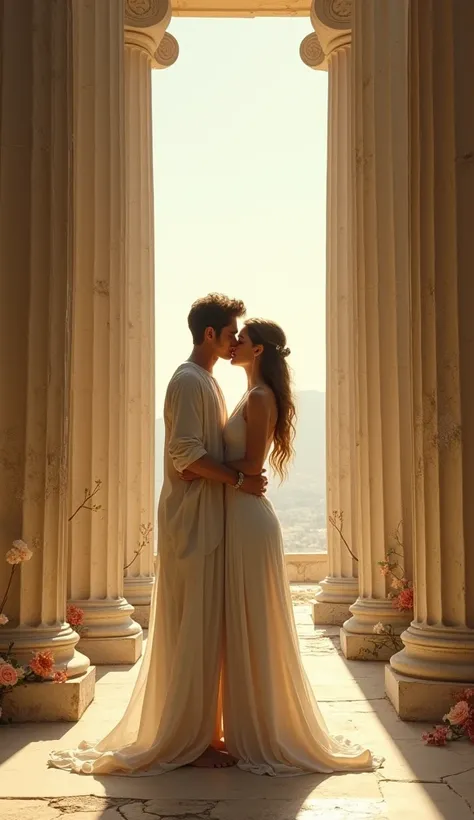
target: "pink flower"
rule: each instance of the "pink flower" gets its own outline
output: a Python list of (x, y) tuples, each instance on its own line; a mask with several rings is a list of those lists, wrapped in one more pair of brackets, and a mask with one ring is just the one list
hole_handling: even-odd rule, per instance
[(11, 565), (15, 565), (30, 560), (33, 554), (25, 542), (21, 540), (15, 540), (11, 549), (6, 554), (6, 560)]
[(449, 728), (450, 727), (436, 726), (432, 732), (423, 734), (422, 738), (427, 745), (438, 746), (442, 746), (446, 745), (447, 741), (452, 738), (452, 734)]
[(58, 670), (54, 672), (53, 678), (53, 682), (58, 683), (65, 683), (67, 680), (67, 673), (65, 669), (63, 670)]
[(457, 702), (464, 700), (470, 701), (469, 700), (474, 700), (474, 688), (468, 688), (463, 691), (457, 694)]
[(459, 726), (464, 725), (470, 716), (470, 711), (468, 703), (465, 701), (458, 701), (450, 710), (444, 717), (443, 719), (454, 725)]
[(47, 650), (43, 652), (37, 652), (29, 663), (31, 670), (39, 677), (47, 678), (52, 675), (54, 667), (54, 659), (51, 650)]
[(400, 591), (398, 595), (393, 599), (393, 605), (400, 611), (410, 611), (413, 607), (414, 597), (413, 588), (408, 588)]
[(404, 584), (403, 579), (399, 579), (394, 577), (391, 584), (392, 588), (401, 590), (402, 589), (403, 589), (405, 585)]
[(388, 576), (390, 569), (389, 565), (385, 563), (383, 565), (381, 562), (380, 567), (380, 573), (384, 576)]
[(69, 624), (73, 627), (82, 626), (84, 621), (84, 611), (72, 604), (67, 606), (66, 618)]
[(15, 686), (18, 681), (18, 677), (17, 673), (15, 669), (10, 663), (5, 663), (0, 666), (0, 686), (4, 686), (7, 687), (11, 686)]
[(7, 624), (9, 620), (8, 618), (4, 613), (0, 613), (0, 625), (5, 625)]

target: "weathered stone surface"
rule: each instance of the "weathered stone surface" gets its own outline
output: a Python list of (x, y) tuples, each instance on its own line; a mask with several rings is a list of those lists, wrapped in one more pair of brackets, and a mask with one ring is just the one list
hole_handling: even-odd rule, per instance
[(62, 816), (59, 810), (51, 806), (49, 802), (45, 800), (0, 800), (0, 814), (1, 820), (56, 820)]
[(458, 795), (463, 799), (470, 808), (474, 814), (474, 767), (459, 774), (445, 779), (446, 784)]
[(15, 723), (36, 722), (42, 723), (57, 721), (77, 722), (94, 699), (96, 672), (95, 666), (91, 666), (84, 674), (59, 685), (49, 681), (41, 683), (29, 683), (16, 687), (5, 696), (3, 703), (3, 717)]
[(382, 820), (387, 817), (385, 804), (382, 799), (351, 799), (342, 798), (336, 799), (302, 801), (288, 800), (246, 800), (222, 801), (218, 803), (211, 813), (211, 820), (268, 820)]
[[(447, 784), (418, 783), (382, 782), (380, 786), (388, 808), (387, 820), (400, 820), (400, 818), (426, 818), (426, 820), (465, 820), (472, 820), (474, 815), (466, 803), (459, 795), (454, 793)], [(472, 771), (470, 775), (472, 780)]]
[(161, 819), (167, 817), (196, 817), (209, 816), (208, 814), (213, 808), (216, 803), (207, 801), (187, 799), (181, 800), (162, 799), (148, 801), (141, 803), (134, 802), (124, 806), (121, 809), (121, 816), (127, 820), (150, 820), (150, 817), (157, 817)]
[[(129, 801), (116, 798), (102, 797), (91, 795), (85, 795), (83, 796), (76, 796), (55, 798), (49, 801), (50, 805), (64, 813), (71, 814), (78, 812), (100, 812), (104, 812), (110, 808), (116, 808), (125, 804)], [(85, 820), (82, 814), (80, 820)]]
[(99, 810), (99, 811), (61, 814), (60, 820), (122, 820), (122, 816), (118, 809), (112, 808), (103, 811)]
[(333, 603), (320, 601), (316, 601), (313, 605), (312, 613), (313, 621), (316, 626), (322, 624), (338, 625), (342, 626), (346, 620), (350, 618), (351, 614), (349, 610), (349, 604), (345, 603)]
[(463, 692), (466, 687), (465, 682), (453, 682), (429, 680), (413, 678), (402, 675), (390, 666), (385, 666), (385, 689), (388, 697), (398, 714), (403, 720), (412, 721), (425, 721), (440, 722), (442, 718), (449, 710), (454, 701), (455, 696)]

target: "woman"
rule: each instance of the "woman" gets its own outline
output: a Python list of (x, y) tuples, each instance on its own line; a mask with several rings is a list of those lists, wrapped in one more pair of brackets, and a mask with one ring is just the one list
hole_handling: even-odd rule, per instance
[[(256, 774), (287, 776), (316, 772), (359, 771), (374, 769), (381, 764), (369, 751), (329, 735), (302, 665), (286, 573), (280, 525), (271, 503), (264, 497), (249, 496), (226, 488), (225, 612), (226, 618), (226, 643), (224, 659), (224, 732), (227, 750), (239, 761), (239, 767)], [(295, 408), (286, 358), (290, 354), (282, 328), (270, 321), (253, 319), (246, 322), (239, 336), (231, 364), (245, 368), (249, 389), (228, 420), (224, 433), (227, 464), (247, 475), (260, 474), (270, 451), (270, 465), (281, 480), (285, 477), (293, 451)]]

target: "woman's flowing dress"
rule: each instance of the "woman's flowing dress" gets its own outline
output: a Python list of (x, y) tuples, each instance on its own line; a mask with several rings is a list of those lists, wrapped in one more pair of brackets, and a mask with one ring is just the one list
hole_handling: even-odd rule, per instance
[[(370, 751), (342, 739), (330, 736), (302, 665), (286, 570), (280, 524), (270, 501), (227, 488), (226, 497), (225, 592), (224, 716), (224, 731), (227, 748), (239, 761), (239, 768), (260, 775), (287, 776), (316, 773), (371, 771), (382, 764)], [(230, 418), (224, 430), (226, 462), (239, 461), (246, 456), (246, 424), (242, 403)]]

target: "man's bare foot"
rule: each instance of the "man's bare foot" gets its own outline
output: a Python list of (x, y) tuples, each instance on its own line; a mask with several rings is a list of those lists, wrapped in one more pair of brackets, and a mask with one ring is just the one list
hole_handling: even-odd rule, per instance
[(191, 766), (201, 768), (229, 768), (237, 764), (237, 760), (227, 753), (219, 750), (217, 750), (210, 746), (206, 750), (202, 755), (190, 764)]

